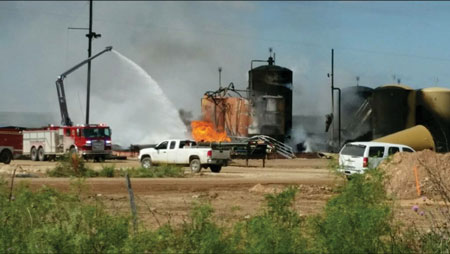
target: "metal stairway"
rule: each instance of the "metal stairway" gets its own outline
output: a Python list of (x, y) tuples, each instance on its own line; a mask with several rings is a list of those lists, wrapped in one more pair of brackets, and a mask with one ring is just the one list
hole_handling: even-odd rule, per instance
[(291, 159), (296, 158), (296, 157), (293, 151), (292, 147), (281, 142), (271, 137), (263, 135), (256, 135), (258, 136), (253, 136), (247, 139), (247, 141), (254, 141), (259, 140), (263, 141), (267, 144), (273, 146), (271, 147), (275, 147), (275, 151), (279, 154), (286, 158)]

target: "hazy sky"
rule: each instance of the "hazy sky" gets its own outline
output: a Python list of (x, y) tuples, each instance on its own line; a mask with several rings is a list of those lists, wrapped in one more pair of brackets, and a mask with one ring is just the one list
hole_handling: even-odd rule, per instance
[[(450, 87), (450, 37), (449, 26), (450, 2), (354, 2), (304, 2), (258, 2), (254, 1), (238, 2), (198, 2), (94, 1), (94, 31), (103, 36), (93, 41), (93, 54), (109, 45), (137, 63), (152, 76), (176, 107), (191, 111), (197, 116), (200, 112), (200, 99), (205, 91), (218, 89), (218, 66), (223, 67), (222, 78), (223, 85), (232, 82), (243, 90), (247, 85), (247, 73), (252, 59), (267, 59), (269, 46), (276, 52), (276, 64), (294, 70), (294, 114), (325, 114), (329, 112), (330, 82), (326, 75), (330, 70), (330, 51), (335, 48), (335, 85), (342, 87), (356, 85), (356, 76), (360, 76), (360, 85), (374, 87), (393, 82), (394, 75), (404, 83), (414, 88), (433, 86)], [(54, 81), (57, 76), (86, 57), (88, 41), (83, 30), (68, 30), (68, 27), (88, 27), (89, 1), (13, 2), (0, 1), (0, 30), (2, 34), (0, 41), (0, 111), (59, 112)], [(86, 66), (66, 78), (66, 92), (69, 97), (69, 110), (75, 122), (84, 122), (83, 111), (85, 107)], [(105, 63), (120, 61), (112, 53), (94, 60), (92, 70), (92, 83), (95, 93), (104, 92), (114, 98), (114, 93), (126, 93), (126, 87), (134, 84), (123, 84), (123, 89), (108, 86), (106, 81), (118, 75), (115, 69), (101, 70)], [(100, 112), (103, 107), (94, 100), (91, 105), (92, 112)], [(133, 102), (133, 98), (124, 101), (123, 96), (116, 103), (126, 105)], [(102, 75), (110, 75), (106, 80)]]

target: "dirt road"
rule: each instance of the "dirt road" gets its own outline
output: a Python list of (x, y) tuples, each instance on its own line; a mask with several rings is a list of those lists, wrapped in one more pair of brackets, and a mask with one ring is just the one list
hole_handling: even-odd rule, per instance
[[(315, 213), (323, 207), (326, 201), (332, 194), (332, 186), (342, 181), (327, 170), (327, 166), (329, 162), (325, 159), (295, 159), (291, 160), (277, 159), (266, 161), (266, 167), (262, 169), (262, 161), (250, 161), (249, 166), (245, 167), (245, 161), (237, 160), (217, 174), (204, 169), (200, 174), (191, 174), (189, 168), (185, 169), (185, 178), (162, 178), (158, 179), (132, 178), (132, 187), (136, 197), (140, 221), (149, 226), (155, 227), (162, 223), (169, 222), (176, 224), (186, 220), (193, 203), (197, 201), (209, 202), (215, 208), (215, 215), (218, 220), (226, 222), (242, 218), (257, 213), (264, 203), (264, 195), (280, 191), (290, 185), (299, 186), (300, 190), (297, 196), (295, 206), (301, 214), (308, 214)], [(65, 191), (70, 190), (70, 178), (50, 178), (45, 176), (45, 171), (56, 166), (56, 162), (36, 162), (24, 160), (17, 160), (8, 165), (0, 165), (0, 171), (6, 178), (10, 176), (13, 170), (17, 167), (17, 174), (25, 176), (35, 176), (30, 178), (16, 178), (16, 183), (25, 182), (33, 189), (37, 189), (45, 185)], [(129, 200), (124, 178), (91, 178), (86, 180), (84, 187), (89, 198), (97, 198), (102, 200), (112, 212), (129, 214)], [(87, 163), (88, 167), (98, 170), (107, 165), (113, 165), (117, 168), (139, 167), (138, 160), (127, 160), (125, 161), (109, 161), (105, 163)]]

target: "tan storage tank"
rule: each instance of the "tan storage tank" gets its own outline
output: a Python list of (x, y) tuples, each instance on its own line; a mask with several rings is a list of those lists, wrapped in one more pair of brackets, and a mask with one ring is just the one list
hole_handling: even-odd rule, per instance
[(450, 89), (438, 87), (431, 87), (429, 88), (425, 88), (417, 91), (417, 96), (416, 119), (417, 123), (427, 127), (433, 135), (436, 146), (436, 150), (439, 152), (449, 152), (450, 150)]
[(417, 151), (428, 149), (435, 151), (435, 144), (432, 135), (426, 127), (422, 125), (418, 125), (392, 134), (373, 140), (377, 142), (382, 142), (407, 145), (411, 147)]
[(250, 123), (250, 107), (249, 102), (247, 99), (236, 97), (215, 97), (213, 98), (204, 96), (201, 101), (202, 120), (215, 124), (214, 127), (217, 132), (226, 132), (229, 136), (242, 137), (246, 137), (248, 134), (248, 127)]
[(372, 110), (372, 119), (373, 137), (376, 138), (381, 137), (412, 127), (416, 125), (415, 116), (415, 91), (411, 88), (409, 86), (397, 84), (392, 84), (379, 87), (373, 90), (373, 93), (370, 102)]

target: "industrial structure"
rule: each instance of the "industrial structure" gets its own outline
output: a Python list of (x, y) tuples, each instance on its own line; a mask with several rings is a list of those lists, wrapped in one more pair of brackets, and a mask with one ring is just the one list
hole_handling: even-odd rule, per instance
[[(265, 135), (274, 138), (279, 141), (284, 142), (288, 139), (292, 126), (292, 71), (286, 68), (275, 65), (275, 57), (271, 51), (268, 60), (252, 60), (249, 72), (249, 83), (246, 90), (236, 90), (233, 83), (224, 88), (220, 87), (218, 91), (210, 91), (206, 92), (201, 100), (202, 121), (212, 123), (217, 132), (224, 132), (235, 140), (241, 138), (259, 135)], [(256, 62), (263, 62), (268, 64), (259, 66), (254, 68), (252, 64)]]
[(415, 90), (408, 86), (401, 84), (388, 84), (372, 89), (365, 87), (350, 87), (342, 90), (342, 111), (343, 127), (340, 131), (344, 139), (343, 144), (352, 141), (367, 141), (372, 140), (409, 145), (417, 150), (430, 149), (439, 152), (450, 152), (450, 89), (437, 87), (424, 88)]

